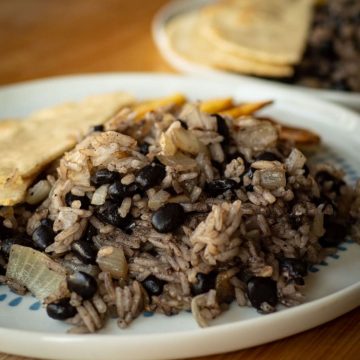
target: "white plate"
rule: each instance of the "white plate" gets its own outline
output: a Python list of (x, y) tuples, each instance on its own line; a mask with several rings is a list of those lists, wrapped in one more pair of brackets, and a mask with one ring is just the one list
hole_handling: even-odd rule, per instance
[(240, 82), (245, 85), (249, 82), (254, 82), (258, 84), (277, 84), (285, 89), (299, 91), (330, 101), (337, 103), (355, 110), (360, 111), (360, 93), (351, 93), (332, 90), (326, 90), (314, 89), (296, 85), (289, 85), (275, 81), (262, 79), (233, 73), (213, 68), (190, 61), (183, 57), (173, 50), (169, 43), (168, 37), (165, 30), (166, 25), (170, 19), (179, 14), (194, 10), (215, 1), (216, 0), (175, 0), (164, 6), (157, 14), (154, 19), (152, 27), (153, 38), (159, 50), (165, 59), (176, 69), (183, 72), (191, 74), (203, 75), (209, 77), (223, 77), (236, 79)]
[[(303, 305), (264, 316), (260, 315), (253, 309), (234, 306), (205, 329), (198, 328), (190, 313), (185, 313), (171, 317), (156, 315), (152, 317), (141, 316), (126, 330), (119, 330), (113, 321), (99, 335), (69, 335), (65, 333), (67, 325), (48, 318), (36, 299), (30, 296), (20, 297), (8, 291), (5, 286), (0, 286), (0, 351), (48, 359), (119, 359), (166, 359), (199, 356), (235, 350), (264, 343), (300, 332), (326, 322), (360, 305), (360, 246), (349, 242), (342, 245), (334, 258), (327, 259), (325, 264), (316, 267), (307, 279), (307, 302)], [(244, 87), (236, 83), (170, 75), (138, 74), (106, 74), (55, 78), (2, 87), (0, 91), (0, 117), (10, 117), (23, 116), (34, 110), (68, 100), (80, 99), (87, 95), (119, 90), (129, 91), (141, 98), (161, 96), (178, 91), (184, 92), (192, 99), (199, 99), (223, 96), (232, 96), (238, 100), (275, 99), (275, 105), (263, 112), (287, 122), (311, 128), (321, 134), (326, 145), (333, 150), (320, 153), (318, 158), (328, 159), (340, 165), (347, 171), (349, 180), (354, 181), (360, 170), (358, 151), (360, 147), (360, 116), (342, 108), (303, 96), (285, 92), (280, 88), (257, 85)]]

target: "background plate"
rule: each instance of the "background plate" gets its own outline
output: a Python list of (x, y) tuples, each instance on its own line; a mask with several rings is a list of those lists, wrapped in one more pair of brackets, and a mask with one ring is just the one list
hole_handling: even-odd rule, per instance
[(165, 31), (165, 27), (168, 21), (176, 15), (196, 9), (215, 1), (216, 0), (175, 0), (162, 8), (155, 17), (153, 23), (152, 28), (153, 38), (159, 50), (165, 59), (176, 69), (182, 72), (198, 75), (200, 74), (209, 77), (219, 78), (219, 77), (236, 79), (240, 82), (245, 85), (249, 82), (252, 82), (260, 85), (274, 83), (283, 88), (292, 91), (300, 91), (327, 100), (337, 103), (355, 110), (360, 111), (360, 93), (353, 93), (329, 90), (314, 89), (296, 85), (289, 85), (273, 80), (267, 80), (249, 76), (233, 73), (192, 62), (175, 52), (170, 45)]
[[(120, 353), (122, 359), (163, 359), (191, 357), (235, 350), (271, 341), (303, 331), (328, 321), (360, 305), (360, 247), (350, 241), (339, 246), (338, 253), (314, 268), (307, 279), (306, 303), (290, 309), (280, 309), (277, 313), (261, 316), (253, 309), (234, 306), (205, 329), (198, 328), (190, 313), (185, 313), (171, 317), (157, 315), (150, 317), (146, 314), (138, 319), (126, 330), (118, 329), (115, 322), (111, 322), (101, 333), (93, 335), (69, 335), (65, 333), (67, 325), (48, 318), (36, 299), (30, 296), (20, 297), (10, 291), (4, 286), (0, 286), (0, 351), (22, 355), (51, 359), (118, 359)], [(241, 85), (236, 81), (206, 80), (201, 78), (170, 75), (138, 74), (108, 74), (54, 78), (24, 83), (0, 88), (0, 118), (25, 116), (32, 111), (69, 100), (78, 100), (87, 95), (122, 90), (131, 92), (139, 98), (157, 97), (180, 91), (186, 93), (192, 100), (232, 95), (236, 100), (275, 99), (275, 104), (262, 112), (286, 122), (313, 129), (323, 137), (324, 147), (315, 160), (326, 160), (337, 164), (346, 170), (349, 181), (354, 181), (359, 176), (360, 164), (358, 153), (360, 146), (360, 116), (348, 110), (303, 95), (285, 91), (281, 87), (256, 84)]]

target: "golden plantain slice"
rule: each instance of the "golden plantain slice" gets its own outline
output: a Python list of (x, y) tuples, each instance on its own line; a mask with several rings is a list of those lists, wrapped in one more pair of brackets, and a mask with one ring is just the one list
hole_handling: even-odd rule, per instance
[(174, 94), (170, 96), (158, 99), (147, 101), (140, 103), (139, 104), (134, 106), (133, 109), (135, 111), (136, 115), (135, 119), (138, 120), (142, 119), (145, 115), (147, 113), (158, 109), (162, 107), (173, 105), (181, 105), (185, 103), (186, 102), (186, 98), (183, 94), (177, 93)]
[(230, 98), (224, 98), (212, 99), (204, 101), (200, 103), (200, 110), (203, 112), (210, 113), (208, 114), (217, 113), (226, 110), (232, 107), (233, 107), (233, 99), (229, 97)]
[(237, 118), (241, 116), (248, 116), (253, 114), (257, 111), (273, 103), (273, 102), (274, 101), (270, 100), (268, 101), (264, 101), (247, 103), (243, 104), (237, 106), (221, 112), (220, 111), (221, 115), (229, 116), (235, 118)]

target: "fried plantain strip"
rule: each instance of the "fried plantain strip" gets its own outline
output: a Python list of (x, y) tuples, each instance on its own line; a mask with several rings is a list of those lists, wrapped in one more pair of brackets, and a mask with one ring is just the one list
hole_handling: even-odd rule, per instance
[(246, 116), (254, 114), (257, 111), (273, 103), (272, 99), (267, 101), (265, 101), (246, 103), (242, 104), (224, 111), (220, 112), (221, 115), (229, 116), (235, 118), (237, 118), (241, 116)]
[(145, 115), (147, 113), (159, 109), (157, 108), (173, 105), (181, 105), (185, 103), (186, 99), (186, 98), (183, 94), (177, 93), (170, 96), (148, 101), (142, 102), (134, 106), (133, 110), (135, 111), (136, 115), (135, 119), (138, 120), (142, 119)]
[(200, 103), (200, 110), (203, 112), (211, 114), (221, 112), (233, 107), (234, 106), (233, 99), (229, 97), (227, 98), (219, 98), (207, 100)]

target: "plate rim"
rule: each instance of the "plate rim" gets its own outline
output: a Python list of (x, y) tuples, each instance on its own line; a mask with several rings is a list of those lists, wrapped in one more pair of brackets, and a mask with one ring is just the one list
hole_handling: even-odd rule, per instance
[[(295, 93), (297, 99), (308, 102), (315, 106), (323, 108), (327, 108), (333, 111), (341, 112), (343, 116), (348, 116), (355, 119), (356, 121), (360, 121), (360, 113), (353, 109), (339, 103), (331, 102), (323, 98), (315, 97), (308, 93), (284, 86), (275, 82), (268, 82), (256, 79), (246, 79), (242, 82), (236, 79), (232, 75), (216, 77), (209, 77), (205, 74), (161, 72), (139, 71), (131, 71), (127, 72), (117, 71), (106, 71), (102, 72), (96, 72), (69, 74), (64, 74), (37, 78), (0, 85), (0, 99), (3, 95), (1, 93), (11, 91), (17, 91), (17, 88), (37, 86), (41, 86), (54, 83), (65, 82), (73, 80), (81, 81), (94, 80), (110, 80), (116, 78), (131, 79), (152, 78), (154, 77), (180, 79), (190, 79), (205, 82), (213, 83), (218, 82), (232, 86), (241, 86), (245, 85), (249, 87), (262, 87), (260, 88), (276, 91), (276, 94), (286, 97), (290, 96), (294, 100)], [(174, 0), (178, 2), (183, 0)]]
[[(21, 353), (21, 349), (9, 351), (5, 343), (11, 343), (12, 339), (27, 338), (33, 348), (44, 344), (59, 349), (66, 344), (70, 347), (78, 347), (86, 342), (89, 347), (88, 351), (97, 347), (104, 342), (115, 351), (128, 342), (135, 343), (140, 340), (145, 341), (144, 348), (148, 348), (177, 336), (182, 338), (178, 343), (183, 343), (191, 336), (203, 339), (221, 333), (228, 333), (232, 331), (240, 331), (251, 322), (255, 328), (259, 323), (279, 321), (292, 315), (307, 312), (312, 313), (324, 303), (336, 304), (342, 298), (347, 297), (348, 304), (335, 312), (324, 321), (321, 320), (315, 324), (302, 325), (301, 329), (282, 335), (275, 336), (269, 340), (254, 342), (250, 347), (295, 334), (321, 324), (345, 313), (360, 305), (360, 280), (358, 282), (321, 298), (263, 317), (247, 319), (231, 323), (220, 324), (204, 329), (179, 330), (171, 333), (143, 334), (127, 334), (123, 332), (118, 334), (104, 334), (82, 335), (51, 333), (49, 334), (43, 331), (38, 331), (11, 329), (0, 326), (0, 349), (7, 352), (30, 356), (42, 356), (34, 350)], [(216, 83), (215, 79), (207, 79), (197, 76), (161, 73), (153, 73), (112, 72), (108, 73), (100, 73), (59, 76), (26, 81), (0, 86), (0, 99), (3, 91), (12, 90), (26, 86), (36, 85), (41, 87), (50, 83), (67, 82), (75, 79), (81, 82), (85, 79), (109, 79), (113, 78), (131, 80), (131, 78), (170, 78), (199, 80), (211, 83)], [(306, 94), (301, 94), (299, 101), (309, 101), (318, 107), (314, 111), (319, 111), (325, 107), (331, 110), (343, 113), (350, 116), (360, 123), (360, 115), (350, 110), (317, 98), (313, 98)], [(272, 85), (255, 84), (254, 87), (269, 88), (277, 88), (276, 84)], [(218, 352), (222, 352), (239, 349), (239, 347), (220, 349)], [(188, 357), (204, 355), (205, 352), (184, 355)], [(169, 348), (163, 358), (176, 358), (169, 354)], [(295, 95), (290, 91), (290, 98)], [(289, 92), (282, 90), (280, 94)], [(210, 352), (205, 355), (213, 354), (216, 352)], [(149, 357), (139, 356), (144, 359)], [(274, 97), (279, 95), (275, 92)], [(72, 359), (67, 356), (63, 358)], [(76, 356), (72, 358), (81, 359)]]

